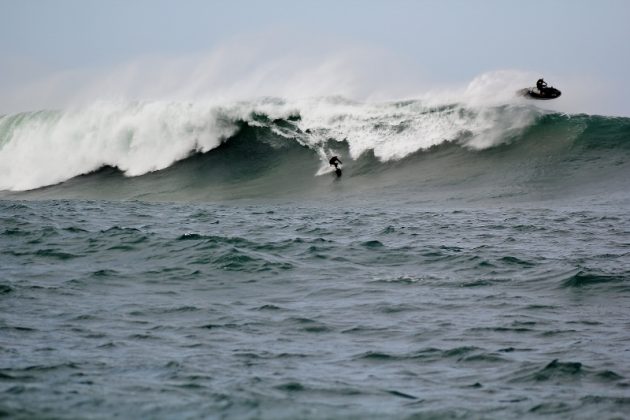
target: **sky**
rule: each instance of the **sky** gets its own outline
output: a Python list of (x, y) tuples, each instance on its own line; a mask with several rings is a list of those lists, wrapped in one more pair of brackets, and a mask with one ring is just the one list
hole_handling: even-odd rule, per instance
[(176, 90), (182, 98), (194, 92), (222, 95), (238, 91), (238, 96), (294, 92), (298, 90), (305, 95), (322, 93), (369, 97), (371, 93), (388, 91), (394, 95), (409, 96), (427, 90), (467, 84), (486, 72), (515, 71), (545, 78), (569, 97), (573, 88), (586, 112), (630, 116), (630, 1), (626, 0), (316, 0), (250, 0), (0, 0), (0, 114), (52, 107), (64, 107), (78, 99), (84, 102), (112, 95), (143, 100), (172, 95)]

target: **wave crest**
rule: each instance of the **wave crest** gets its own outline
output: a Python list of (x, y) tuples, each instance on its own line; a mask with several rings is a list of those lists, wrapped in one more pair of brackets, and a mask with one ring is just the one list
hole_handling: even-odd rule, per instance
[(194, 153), (211, 151), (236, 134), (243, 125), (268, 128), (281, 137), (293, 140), (316, 151), (324, 164), (327, 154), (335, 152), (334, 141), (347, 142), (350, 156), (354, 159), (371, 150), (380, 161), (396, 160), (445, 142), (455, 142), (473, 149), (484, 149), (510, 140), (535, 121), (542, 112), (534, 108), (510, 105), (474, 108), (456, 104), (429, 106), (420, 101), (361, 103), (338, 97), (325, 97), (291, 101), (279, 98), (264, 98), (254, 101), (219, 104), (213, 103), (167, 102), (160, 101), (123, 103), (101, 102), (80, 110), (32, 112), (0, 117), (0, 190), (27, 190), (58, 183), (79, 175), (89, 173), (106, 166), (118, 168), (127, 176), (136, 176), (164, 169)]

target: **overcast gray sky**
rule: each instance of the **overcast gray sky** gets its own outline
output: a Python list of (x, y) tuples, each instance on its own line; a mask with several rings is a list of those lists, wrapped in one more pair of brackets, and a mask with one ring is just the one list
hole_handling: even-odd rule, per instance
[[(162, 63), (182, 57), (210, 55), (243, 44), (262, 45), (276, 57), (294, 54), (323, 57), (328, 52), (377, 51), (397, 66), (422, 75), (424, 86), (464, 83), (485, 72), (505, 69), (526, 71), (552, 78), (551, 82), (562, 89), (564, 80), (579, 80), (597, 87), (593, 100), (601, 102), (603, 111), (630, 116), (630, 0), (416, 0), (330, 0), (305, 1), (287, 0), (247, 1), (167, 0), (0, 0), (0, 92), (4, 92), (0, 107), (2, 113), (22, 111), (25, 107), (51, 106), (45, 86), (61, 74), (105, 73), (135, 60), (159, 57)], [(368, 61), (375, 72), (381, 64), (388, 67), (381, 58)], [(249, 65), (264, 64), (265, 54), (259, 54)], [(224, 66), (240, 57), (227, 55)], [(74, 86), (66, 82), (62, 89), (70, 91)], [(247, 54), (247, 48), (238, 54)]]

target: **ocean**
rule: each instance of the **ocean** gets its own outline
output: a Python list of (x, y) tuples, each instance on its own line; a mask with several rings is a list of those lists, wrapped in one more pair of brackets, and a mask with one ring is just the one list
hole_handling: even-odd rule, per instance
[[(0, 416), (19, 419), (144, 418), (333, 419), (628, 418), (630, 405), (630, 118), (553, 112), (523, 100), (501, 104), (427, 103), (423, 101), (357, 102), (340, 96), (299, 100), (272, 98), (217, 104), (198, 102), (103, 102), (80, 108), (0, 116)], [(337, 178), (327, 162), (335, 154), (343, 161), (343, 175)]]

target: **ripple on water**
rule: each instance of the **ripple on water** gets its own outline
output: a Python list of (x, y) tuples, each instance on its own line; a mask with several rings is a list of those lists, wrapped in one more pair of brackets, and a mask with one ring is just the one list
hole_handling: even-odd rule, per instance
[(539, 404), (531, 408), (528, 412), (534, 413), (538, 415), (554, 415), (559, 414), (566, 413), (572, 410), (572, 406), (564, 402), (559, 402), (547, 402)]
[(77, 258), (80, 256), (71, 253), (62, 251), (58, 249), (50, 248), (41, 249), (36, 251), (35, 254), (36, 256), (60, 260), (63, 261)]
[(384, 244), (381, 242), (377, 240), (369, 240), (361, 243), (361, 247), (362, 246), (369, 249), (375, 249), (384, 248)]
[(601, 286), (605, 286), (609, 283), (620, 284), (618, 283), (630, 284), (630, 273), (619, 275), (614, 275), (589, 271), (580, 271), (561, 282), (561, 286), (565, 288), (583, 288)]
[(5, 295), (10, 293), (14, 291), (14, 288), (8, 285), (4, 284), (0, 284), (0, 295)]
[(225, 271), (254, 273), (259, 272), (271, 272), (292, 270), (294, 266), (292, 263), (280, 260), (279, 258), (259, 253), (251, 254), (244, 250), (237, 248), (232, 248), (222, 252), (218, 255), (210, 254), (196, 255), (191, 262), (192, 264), (203, 265), (210, 265)]
[(577, 380), (586, 374), (586, 373), (581, 362), (562, 362), (557, 359), (555, 359), (541, 369), (537, 369), (532, 372), (513, 379), (513, 381), (522, 382), (532, 382), (560, 381), (564, 382)]

